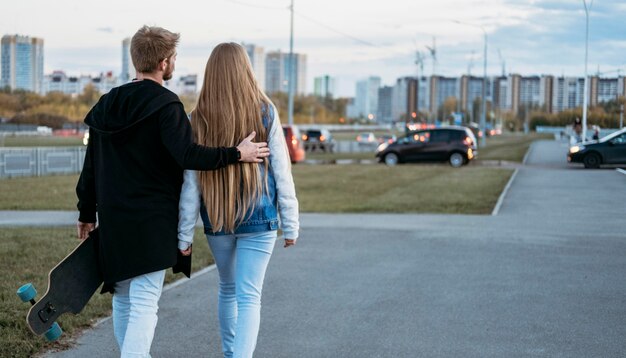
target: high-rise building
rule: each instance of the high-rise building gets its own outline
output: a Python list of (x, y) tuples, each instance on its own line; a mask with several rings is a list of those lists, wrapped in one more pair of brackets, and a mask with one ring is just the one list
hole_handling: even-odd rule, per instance
[(371, 76), (368, 78), (357, 82), (356, 89), (355, 105), (359, 117), (375, 121), (378, 110), (378, 93), (381, 83), (381, 78), (376, 76)]
[[(278, 51), (269, 52), (266, 57), (266, 69), (265, 88), (267, 93), (272, 93), (281, 92), (288, 93), (289, 65), (289, 54)], [(303, 95), (306, 93), (306, 55), (294, 53), (295, 79), (294, 89), (296, 94)]]
[(558, 113), (568, 109), (572, 109), (583, 105), (584, 91), (584, 78), (570, 77), (558, 77), (554, 79), (552, 95), (552, 105), (553, 113)]
[(327, 75), (319, 77), (315, 77), (314, 82), (314, 95), (320, 97), (333, 97), (336, 92), (335, 85), (335, 79)]
[(130, 50), (131, 38), (125, 38), (122, 42), (122, 66), (121, 70), (120, 79), (123, 83), (129, 82), (136, 77), (136, 72), (132, 60)]
[[(477, 99), (482, 101), (483, 78), (474, 76), (461, 76), (460, 101), (460, 109), (464, 110), (470, 113), (474, 113), (474, 105)], [(489, 84), (487, 84), (487, 88), (489, 88)]]
[(430, 113), (436, 113), (443, 104), (447, 98), (451, 97), (456, 98), (460, 98), (460, 79), (440, 76), (431, 76), (430, 87)]
[(519, 102), (520, 106), (528, 108), (539, 108), (544, 105), (545, 97), (542, 92), (542, 88), (546, 88), (543, 82), (545, 79), (540, 76), (524, 76), (520, 78), (520, 89), (519, 93), (520, 97)]
[(0, 87), (8, 87), (12, 89), (19, 89), (41, 93), (43, 90), (43, 81), (44, 77), (43, 70), (44, 55), (43, 50), (44, 41), (40, 38), (16, 35), (4, 35), (0, 42), (0, 64), (1, 68), (0, 83)]
[(379, 123), (390, 123), (394, 121), (392, 109), (394, 96), (394, 87), (388, 86), (384, 86), (378, 89), (378, 112), (376, 118)]
[(266, 61), (264, 48), (257, 46), (253, 44), (244, 44), (244, 46), (248, 55), (253, 69), (256, 77), (257, 82), (260, 88), (265, 89), (266, 87)]
[(418, 87), (417, 110), (418, 113), (423, 112), (429, 112), (430, 96), (430, 82), (429, 77), (423, 76), (419, 78), (418, 82), (419, 88)]
[(417, 112), (418, 90), (418, 82), (416, 78), (412, 77), (403, 77), (397, 79), (394, 89), (392, 108), (392, 116), (394, 121), (401, 121), (405, 122), (414, 118), (412, 114)]
[(596, 76), (590, 78), (590, 93), (589, 103), (591, 106), (595, 106), (599, 104), (599, 103), (608, 102), (612, 100), (616, 100), (620, 95), (624, 95), (620, 91), (620, 78), (603, 78)]
[(359, 112), (355, 104), (355, 98), (350, 97), (352, 98), (347, 98), (346, 107), (346, 111), (345, 116), (351, 119), (355, 119), (359, 117)]

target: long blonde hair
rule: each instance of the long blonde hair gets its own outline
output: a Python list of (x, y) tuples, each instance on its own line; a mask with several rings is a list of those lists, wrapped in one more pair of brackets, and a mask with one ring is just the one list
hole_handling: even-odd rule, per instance
[[(264, 105), (267, 113), (273, 105), (270, 100), (258, 85), (245, 49), (237, 43), (223, 43), (215, 47), (208, 60), (206, 67), (204, 81), (197, 104), (191, 115), (191, 123), (195, 140), (198, 144), (215, 147), (232, 147), (238, 144), (253, 131), (257, 132), (255, 141), (267, 141), (269, 130), (263, 126), (261, 110)], [(213, 232), (224, 231), (232, 234), (238, 225), (245, 220), (246, 213), (251, 213), (267, 186), (267, 174), (263, 182), (260, 165), (253, 163), (241, 163), (213, 171), (199, 171), (198, 175), (202, 194)], [(264, 164), (266, 174), (268, 169), (268, 160)]]

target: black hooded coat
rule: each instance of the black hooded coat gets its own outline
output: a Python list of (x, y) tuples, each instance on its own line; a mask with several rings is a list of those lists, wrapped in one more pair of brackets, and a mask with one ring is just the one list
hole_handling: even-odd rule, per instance
[[(90, 127), (90, 136), (83, 168), (76, 189), (81, 222), (94, 223), (98, 214), (100, 242), (99, 246), (100, 266), (104, 281), (103, 292), (111, 292), (115, 282), (175, 266), (180, 258), (177, 247), (178, 209), (184, 169), (205, 170), (217, 169), (237, 161), (237, 148), (208, 148), (193, 143), (191, 126), (178, 96), (154, 81), (144, 80), (130, 83), (113, 89), (102, 97), (86, 116), (85, 123)], [(182, 265), (189, 266), (191, 261), (187, 258)], [(189, 271), (189, 267), (178, 268), (183, 271)]]

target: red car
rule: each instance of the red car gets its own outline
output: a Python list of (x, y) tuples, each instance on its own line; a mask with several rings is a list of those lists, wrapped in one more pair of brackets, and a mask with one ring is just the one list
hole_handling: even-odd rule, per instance
[(301, 135), (299, 130), (294, 124), (293, 126), (287, 125), (283, 125), (283, 129), (290, 157), (292, 163), (296, 163), (305, 160), (305, 151), (303, 143), (301, 139)]

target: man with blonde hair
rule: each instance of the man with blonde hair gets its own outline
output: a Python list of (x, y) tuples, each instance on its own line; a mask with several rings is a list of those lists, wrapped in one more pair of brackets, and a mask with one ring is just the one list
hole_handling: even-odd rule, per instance
[(114, 332), (123, 357), (148, 357), (157, 321), (158, 302), (161, 294), (166, 268), (176, 266), (188, 275), (191, 261), (180, 259), (191, 254), (191, 247), (178, 247), (178, 208), (184, 169), (212, 170), (240, 162), (260, 162), (270, 154), (266, 143), (253, 143), (254, 131), (236, 147), (208, 148), (193, 143), (191, 126), (179, 97), (162, 86), (163, 81), (171, 78), (175, 68), (176, 52), (179, 35), (162, 28), (142, 26), (133, 37), (131, 43), (131, 55), (138, 77), (132, 82), (113, 89), (102, 97), (86, 116), (85, 123), (90, 127), (90, 136), (82, 172), (77, 185), (79, 220), (77, 226), (79, 239), (84, 240), (95, 227), (97, 212), (99, 223), (99, 262), (104, 281), (102, 292), (113, 292), (113, 318)]

